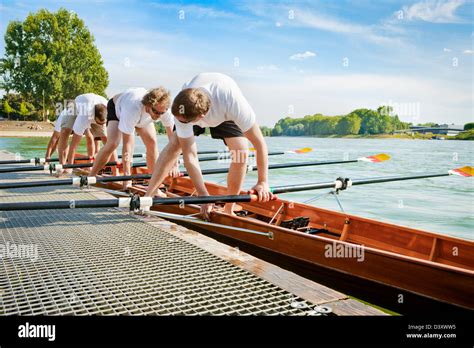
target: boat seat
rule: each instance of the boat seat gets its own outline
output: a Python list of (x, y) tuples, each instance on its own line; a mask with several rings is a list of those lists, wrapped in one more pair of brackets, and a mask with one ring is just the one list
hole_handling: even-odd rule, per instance
[(287, 228), (295, 230), (302, 228), (306, 228), (309, 224), (310, 222), (310, 218), (301, 216), (302, 217), (297, 217), (293, 219), (289, 220), (285, 220), (280, 223), (280, 227)]

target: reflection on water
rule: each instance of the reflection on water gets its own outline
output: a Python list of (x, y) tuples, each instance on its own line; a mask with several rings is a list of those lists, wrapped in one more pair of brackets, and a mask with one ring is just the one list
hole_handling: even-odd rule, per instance
[[(474, 164), (474, 142), (464, 141), (439, 141), (384, 139), (332, 139), (297, 137), (276, 137), (267, 139), (270, 151), (288, 150), (305, 147), (311, 147), (315, 150), (309, 154), (299, 155), (289, 154), (282, 156), (270, 156), (270, 163), (276, 163), (355, 158), (384, 152), (393, 156), (390, 161), (378, 164), (361, 162), (352, 164), (284, 169), (270, 171), (270, 182), (272, 186), (303, 183), (332, 181), (339, 176), (355, 178), (395, 175), (406, 175), (410, 173), (443, 172), (453, 168)], [(465, 238), (474, 239), (474, 178), (464, 178), (453, 176), (447, 177), (370, 185), (354, 187), (340, 194), (340, 199), (346, 212), (426, 230)], [(20, 153), (27, 158), (43, 155), (48, 138), (0, 138), (0, 149)], [(222, 142), (206, 136), (199, 136), (197, 140), (199, 150), (225, 149)], [(285, 194), (281, 197), (302, 202), (317, 195), (321, 195), (324, 191)], [(310, 204), (331, 209), (340, 209), (334, 198), (326, 195)], [(202, 168), (220, 168), (229, 165), (215, 161), (202, 163)], [(246, 188), (255, 183), (257, 176), (256, 172), (247, 174)], [(207, 180), (216, 182), (225, 180), (226, 174), (206, 176)], [(158, 142), (160, 150), (167, 142), (167, 136), (159, 136)], [(144, 145), (137, 139), (135, 152), (144, 152)]]

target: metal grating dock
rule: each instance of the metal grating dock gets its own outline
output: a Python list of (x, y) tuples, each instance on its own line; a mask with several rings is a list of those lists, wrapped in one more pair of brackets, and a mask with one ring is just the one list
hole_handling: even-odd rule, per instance
[[(126, 212), (115, 209), (80, 209), (76, 210), (0, 212), (0, 245), (37, 246), (37, 260), (32, 253), (27, 257), (1, 257), (0, 262), (0, 315), (174, 315), (306, 315), (314, 305), (271, 283), (157, 227), (135, 218)], [(97, 199), (91, 192), (59, 186), (47, 188), (0, 190), (0, 202), (43, 200)], [(24, 179), (51, 179), (43, 174), (25, 173), (21, 175), (2, 175), (1, 181)]]

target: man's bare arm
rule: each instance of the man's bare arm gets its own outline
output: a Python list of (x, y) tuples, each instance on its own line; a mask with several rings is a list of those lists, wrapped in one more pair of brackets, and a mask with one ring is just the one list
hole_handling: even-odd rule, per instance
[(72, 164), (75, 162), (74, 161), (76, 150), (82, 139), (82, 136), (74, 133), (70, 144), (68, 153), (67, 158), (67, 162), (68, 164)]
[(151, 197), (155, 195), (159, 186), (160, 186), (172, 168), (176, 163), (178, 158), (181, 151), (180, 145), (176, 133), (173, 133), (169, 139), (169, 143), (165, 146), (161, 152), (159, 157), (154, 167), (154, 171), (152, 176), (149, 182), (147, 191), (145, 196)]
[(194, 136), (187, 138), (178, 138), (183, 154), (184, 164), (187, 170), (188, 174), (192, 181), (197, 191), (198, 195), (202, 196), (209, 195), (209, 194), (205, 186), (204, 181), (199, 163), (196, 144)]

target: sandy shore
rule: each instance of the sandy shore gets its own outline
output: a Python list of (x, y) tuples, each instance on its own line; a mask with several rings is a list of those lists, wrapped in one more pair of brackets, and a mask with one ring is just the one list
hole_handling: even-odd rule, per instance
[(18, 121), (4, 120), (0, 122), (0, 137), (50, 137), (54, 128), (53, 124), (49, 122)]
[(0, 131), (0, 137), (50, 137), (52, 133), (51, 131)]

